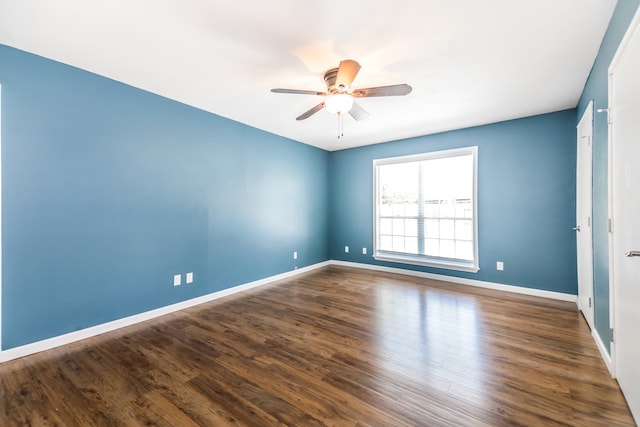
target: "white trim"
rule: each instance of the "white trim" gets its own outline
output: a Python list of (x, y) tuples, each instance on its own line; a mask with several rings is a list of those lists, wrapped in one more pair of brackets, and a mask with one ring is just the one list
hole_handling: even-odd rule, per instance
[(410, 162), (415, 161), (420, 161), (426, 158), (429, 160), (446, 158), (467, 155), (473, 151), (477, 151), (477, 146), (469, 146), (465, 147), (443, 150), (422, 152), (420, 153), (400, 156), (374, 159), (372, 164), (375, 166)]
[(68, 344), (152, 319), (224, 297), (245, 291), (277, 281), (285, 279), (329, 265), (328, 260), (302, 268), (280, 274), (244, 284), (188, 300), (145, 312), (73, 332), (0, 352), (0, 363)]
[[(608, 232), (608, 259), (609, 281), (609, 326), (611, 329), (615, 328), (615, 297), (614, 274), (614, 259), (613, 220), (613, 151), (612, 147), (613, 133), (612, 125), (608, 123), (607, 128), (607, 188), (607, 197), (608, 207), (607, 217), (609, 229)], [(615, 343), (610, 341), (609, 356), (609, 369), (611, 376), (615, 378), (616, 367), (615, 358)], [(609, 105), (611, 96), (613, 92), (613, 79), (612, 66), (609, 67), (608, 82), (607, 106)], [(609, 116), (608, 106), (606, 113)], [(618, 56), (616, 52), (615, 61)], [(595, 316), (595, 306), (594, 308), (594, 318)], [(594, 276), (594, 284), (595, 282), (595, 274)]]
[[(611, 225), (608, 235), (608, 247), (609, 257), (608, 261), (609, 273), (609, 318), (610, 328), (615, 330), (616, 306), (615, 273), (614, 269), (615, 261), (614, 237), (613, 230), (616, 225), (613, 221), (614, 215), (613, 185), (614, 181), (613, 160), (613, 149), (614, 133), (612, 124), (608, 123), (608, 141), (607, 139), (608, 150), (608, 219)], [(608, 68), (607, 109), (608, 117), (613, 117), (615, 112), (608, 110), (612, 108), (613, 80), (614, 71), (623, 54), (636, 32), (640, 30), (640, 8), (635, 11), (634, 17), (618, 47), (614, 56)], [(610, 342), (610, 356), (611, 366), (610, 370), (612, 377), (616, 378), (616, 362), (617, 358), (615, 342)]]
[(611, 357), (607, 351), (606, 347), (596, 329), (595, 328), (591, 330), (592, 336), (599, 350), (603, 360), (611, 376), (615, 378), (614, 373), (612, 361)]
[[(373, 256), (374, 260), (408, 264), (418, 265), (444, 269), (470, 272), (475, 273), (479, 271), (479, 267), (472, 264), (466, 264), (456, 260), (439, 259), (436, 261), (431, 261), (436, 258), (429, 258), (400, 254), (396, 255), (392, 252), (380, 251)], [(388, 253), (390, 255), (384, 255)]]
[(496, 283), (463, 278), (417, 271), (375, 265), (333, 260), (328, 262), (333, 265), (359, 268), (392, 273), (430, 279), (464, 285), (490, 289), (495, 290), (528, 295), (570, 302), (577, 303), (577, 295), (556, 292)]
[[(607, 142), (608, 148), (608, 219), (611, 225), (608, 235), (609, 263), (609, 308), (610, 328), (615, 331), (616, 325), (616, 301), (617, 299), (615, 281), (615, 259), (616, 255), (614, 245), (615, 236), (613, 232), (615, 229), (616, 225), (613, 221), (615, 212), (613, 195), (614, 191), (614, 164), (613, 159), (614, 155), (613, 144), (615, 137), (612, 123), (608, 123), (608, 138)], [(622, 39), (608, 68), (607, 109), (608, 118), (613, 118), (615, 121), (615, 111), (611, 111), (612, 107), (612, 99), (614, 91), (614, 81), (613, 83), (614, 72), (625, 51), (635, 36), (636, 32), (640, 31), (640, 8), (638, 8)], [(616, 343), (614, 341), (610, 343), (610, 372), (613, 378), (617, 378), (616, 369), (618, 356), (616, 352)]]
[[(475, 273), (479, 271), (478, 214), (478, 146), (468, 146), (459, 148), (445, 150), (426, 152), (402, 156), (374, 159), (372, 167), (373, 179), (373, 259), (400, 263), (435, 267), (445, 269), (471, 272)], [(378, 201), (380, 196), (379, 173), (380, 166), (447, 158), (472, 155), (473, 164), (473, 262), (467, 262), (460, 260), (451, 260), (427, 255), (400, 253), (396, 254), (392, 251), (379, 250), (380, 245), (378, 231)]]
[(640, 8), (636, 10), (634, 17), (632, 21), (628, 27), (624, 37), (621, 41), (611, 62), (608, 68), (608, 74), (611, 76), (615, 67), (617, 66), (617, 63), (621, 58), (628, 45), (630, 44), (633, 38), (635, 33), (640, 30)]
[[(582, 227), (582, 231), (576, 234), (576, 247), (578, 274), (578, 307), (582, 312), (591, 330), (595, 328), (594, 279), (593, 236), (593, 147), (594, 117), (593, 100), (590, 100), (580, 120), (576, 126), (576, 227)], [(589, 184), (587, 198), (582, 198), (582, 184), (587, 177)], [(585, 137), (589, 138), (586, 151), (580, 140)], [(584, 158), (588, 161), (588, 168), (582, 167)], [(584, 221), (585, 210), (588, 212), (588, 221)], [(583, 132), (586, 124), (588, 132)], [(590, 288), (585, 295), (585, 287)]]
[(0, 356), (2, 352), (2, 138), (1, 117), (2, 98), (1, 85), (0, 86)]

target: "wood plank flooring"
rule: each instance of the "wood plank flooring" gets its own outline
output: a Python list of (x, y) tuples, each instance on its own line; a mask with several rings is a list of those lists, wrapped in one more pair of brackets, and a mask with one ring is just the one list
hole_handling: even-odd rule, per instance
[(333, 266), (103, 335), (0, 365), (0, 426), (275, 426), (486, 426), (519, 425), (624, 426), (635, 425), (617, 383), (610, 378), (587, 327), (574, 304), (390, 274)]

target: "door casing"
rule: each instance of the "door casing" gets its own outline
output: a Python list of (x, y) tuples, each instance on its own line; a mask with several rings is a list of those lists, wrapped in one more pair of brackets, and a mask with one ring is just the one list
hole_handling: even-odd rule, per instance
[[(640, 72), (640, 9), (638, 9), (632, 22), (615, 55), (609, 68), (609, 108), (607, 112), (609, 116), (609, 216), (611, 223), (609, 238), (610, 291), (610, 320), (613, 338), (611, 345), (612, 376), (617, 377), (635, 420), (640, 422), (640, 369), (637, 364), (637, 356), (640, 352), (640, 343), (637, 339), (636, 329), (640, 319), (640, 287), (635, 274), (640, 270), (640, 259), (624, 256), (627, 251), (640, 250), (640, 226), (634, 217), (628, 219), (629, 212), (640, 212), (640, 204), (637, 200), (640, 190), (634, 187), (640, 168), (640, 148), (636, 145), (640, 127), (637, 117), (640, 113), (640, 83), (636, 77)], [(628, 275), (628, 270), (633, 270), (633, 280), (624, 280)], [(628, 147), (633, 147), (636, 151), (631, 153)], [(631, 84), (621, 88), (624, 83)], [(626, 130), (629, 123), (631, 131)]]
[(578, 306), (592, 331), (595, 326), (594, 320), (593, 255), (592, 210), (592, 147), (593, 125), (593, 100), (588, 105), (577, 127), (576, 162), (576, 227), (580, 227), (576, 232), (577, 263), (578, 271)]

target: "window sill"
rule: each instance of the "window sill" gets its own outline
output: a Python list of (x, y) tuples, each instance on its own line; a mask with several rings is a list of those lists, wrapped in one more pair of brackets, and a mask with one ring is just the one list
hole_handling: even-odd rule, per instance
[(475, 273), (479, 271), (479, 267), (470, 263), (460, 262), (453, 260), (439, 260), (396, 254), (376, 253), (373, 257), (375, 260), (382, 261), (399, 263), (426, 266), (436, 268), (460, 271), (471, 272)]

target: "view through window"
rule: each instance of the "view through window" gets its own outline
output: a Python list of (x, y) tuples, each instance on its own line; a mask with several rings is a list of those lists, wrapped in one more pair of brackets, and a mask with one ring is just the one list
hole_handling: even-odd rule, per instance
[(410, 156), (375, 160), (374, 164), (376, 193), (374, 211), (375, 219), (375, 246), (374, 257), (378, 259), (470, 271), (478, 271), (477, 252), (476, 168), (477, 146)]

